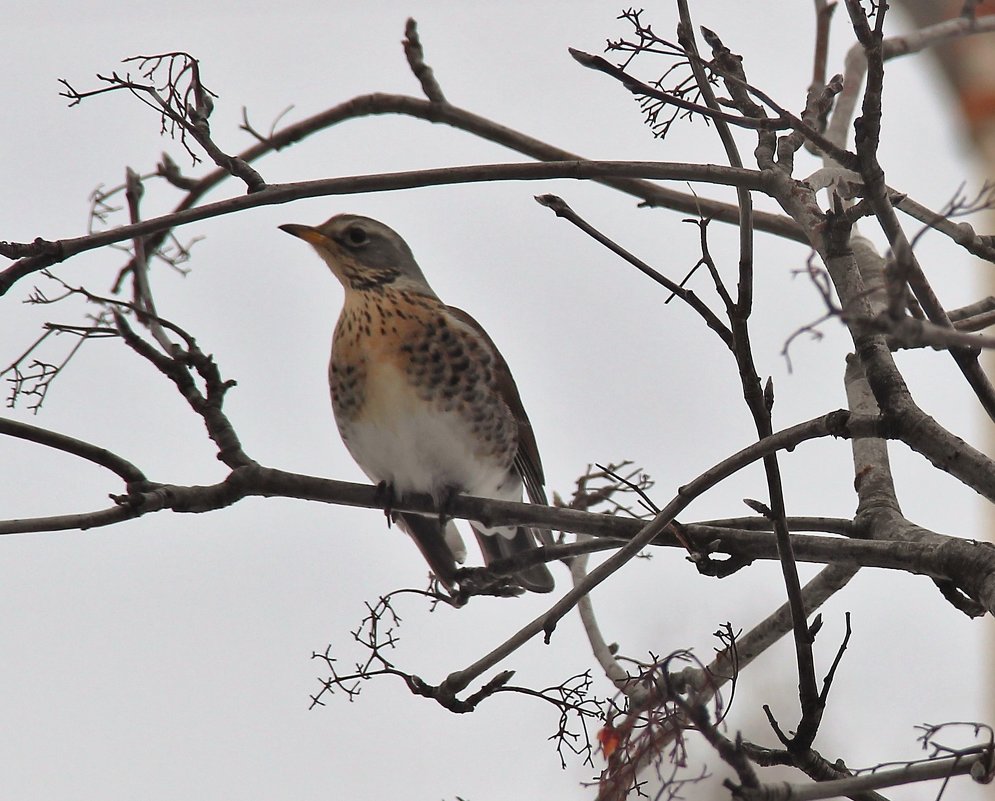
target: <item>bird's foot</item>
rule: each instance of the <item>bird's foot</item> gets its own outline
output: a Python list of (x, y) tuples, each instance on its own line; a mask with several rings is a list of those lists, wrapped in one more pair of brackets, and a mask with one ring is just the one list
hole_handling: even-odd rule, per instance
[(524, 590), (515, 580), (513, 576), (501, 575), (496, 575), (487, 568), (470, 567), (460, 569), (456, 572), (455, 577), (458, 587), (453, 596), (463, 604), (471, 597), (479, 595), (502, 597), (515, 597), (523, 594)]
[(374, 500), (383, 507), (389, 528), (395, 519), (393, 508), (398, 496), (392, 483), (385, 480), (378, 483), (375, 491)]

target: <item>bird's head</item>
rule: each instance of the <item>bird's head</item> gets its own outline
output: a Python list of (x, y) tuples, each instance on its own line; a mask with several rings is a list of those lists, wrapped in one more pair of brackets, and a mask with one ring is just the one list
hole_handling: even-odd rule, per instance
[(408, 246), (397, 233), (384, 224), (370, 218), (348, 214), (338, 214), (319, 226), (295, 224), (279, 225), (280, 229), (308, 242), (324, 260), (347, 290), (364, 290), (386, 285), (435, 296)]

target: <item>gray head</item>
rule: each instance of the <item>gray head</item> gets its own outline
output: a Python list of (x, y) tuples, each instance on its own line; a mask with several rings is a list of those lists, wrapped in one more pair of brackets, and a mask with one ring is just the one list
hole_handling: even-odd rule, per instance
[(278, 226), (283, 230), (310, 243), (347, 290), (366, 290), (388, 285), (429, 295), (434, 295), (406, 242), (392, 229), (380, 222), (366, 217), (348, 214), (338, 214), (319, 226), (289, 224)]

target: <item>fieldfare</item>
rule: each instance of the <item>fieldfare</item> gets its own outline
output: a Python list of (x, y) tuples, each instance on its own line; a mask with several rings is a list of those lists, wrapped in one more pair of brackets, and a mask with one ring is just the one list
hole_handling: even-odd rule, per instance
[[(430, 494), (441, 509), (457, 493), (521, 502), (523, 483), (531, 502), (546, 504), (543, 473), (535, 438), (507, 363), (483, 328), (468, 313), (444, 303), (432, 290), (404, 240), (388, 226), (366, 217), (341, 214), (316, 227), (288, 223), (279, 228), (310, 243), (345, 288), (344, 304), (333, 335), (329, 377), (333, 409), (338, 429), (347, 449), (368, 477), (395, 498), (414, 492)], [(396, 512), (397, 522), (414, 540), (438, 579), (452, 589), (466, 551), (454, 523), (441, 517)], [(522, 526), (492, 526), (470, 521), (486, 563), (535, 548), (537, 542), (552, 543), (549, 531)], [(524, 588), (536, 592), (551, 592), (555, 583), (545, 563), (521, 569), (513, 578)]]

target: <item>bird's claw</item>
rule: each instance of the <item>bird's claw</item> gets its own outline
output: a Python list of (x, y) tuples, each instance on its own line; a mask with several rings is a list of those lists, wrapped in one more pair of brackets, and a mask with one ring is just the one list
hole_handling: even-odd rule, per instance
[(486, 568), (479, 568), (469, 567), (460, 569), (456, 572), (455, 579), (459, 587), (453, 595), (463, 603), (472, 596), (483, 595), (502, 597), (515, 597), (523, 594), (525, 590), (516, 582), (513, 576), (501, 575), (496, 575)]
[(379, 482), (376, 486), (374, 501), (382, 505), (388, 524), (389, 528), (393, 522), (395, 517), (393, 508), (398, 496), (392, 483), (385, 480)]

